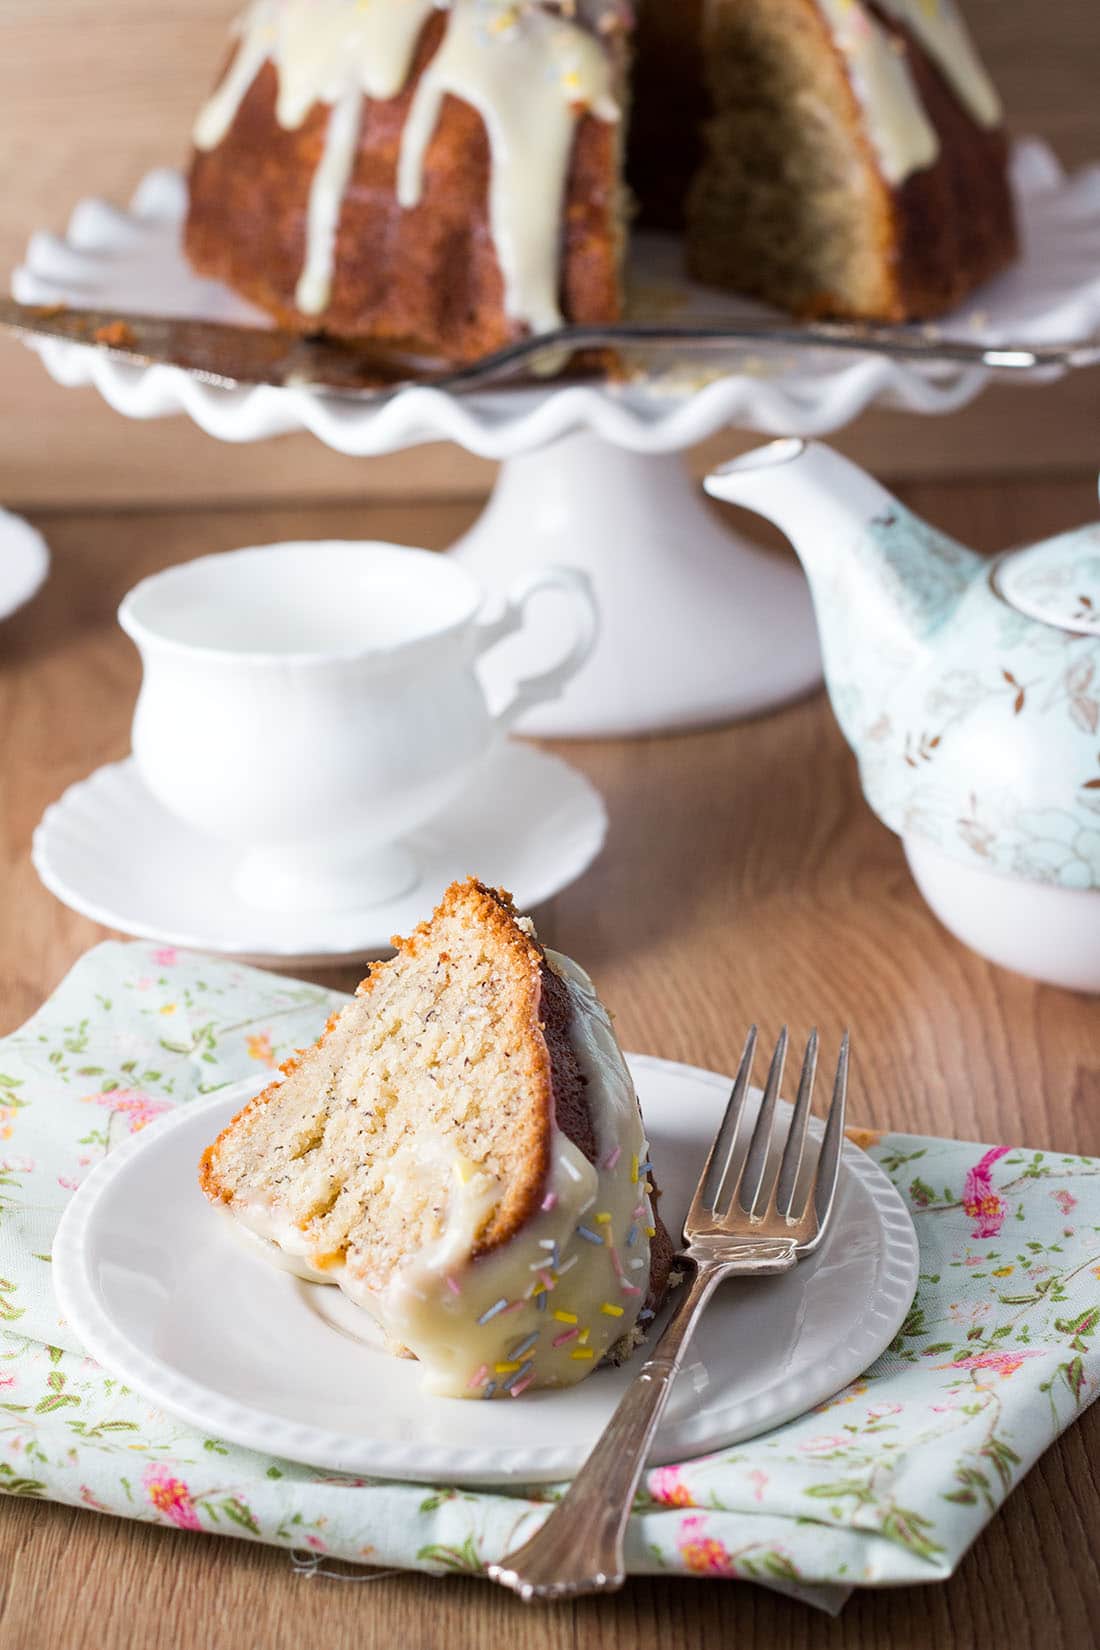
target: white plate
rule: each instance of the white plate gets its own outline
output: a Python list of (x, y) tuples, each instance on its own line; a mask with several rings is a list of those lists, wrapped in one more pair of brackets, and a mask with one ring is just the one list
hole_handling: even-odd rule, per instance
[(438, 819), (406, 839), (422, 870), (418, 884), (402, 896), (363, 910), (303, 915), (261, 912), (245, 903), (232, 889), (235, 856), (231, 848), (195, 833), (160, 806), (142, 784), (131, 760), (103, 767), (68, 790), (45, 813), (33, 837), (32, 860), (45, 886), (67, 905), (109, 928), (174, 945), (286, 966), (318, 966), (367, 958), (387, 952), (392, 934), (411, 931), (451, 881), (474, 874), (511, 891), (520, 909), (532, 910), (576, 880), (598, 855), (606, 835), (607, 817), (602, 800), (586, 778), (558, 758), (526, 745), (506, 740), (490, 758), (474, 785)]
[[(480, 1484), (555, 1481), (575, 1473), (604, 1426), (641, 1358), (621, 1370), (599, 1370), (574, 1389), (528, 1393), (515, 1403), (429, 1398), (419, 1391), (414, 1367), (383, 1352), (371, 1325), (336, 1289), (301, 1282), (254, 1254), (204, 1199), (195, 1179), (198, 1156), (256, 1083), (182, 1111), (125, 1141), (89, 1175), (62, 1218), (52, 1249), (54, 1282), (63, 1315), (89, 1354), (154, 1403), (209, 1433), (264, 1452), (335, 1470), (426, 1481)], [(865, 1154), (846, 1145), (837, 1209), (821, 1251), (783, 1277), (727, 1286), (709, 1307), (673, 1394), (652, 1453), (653, 1462), (683, 1459), (758, 1433), (800, 1414), (858, 1376), (891, 1342), (914, 1298), (919, 1251), (911, 1219), (891, 1183)], [(628, 1056), (645, 1113), (669, 1229), (677, 1231), (730, 1088), (728, 1077), (644, 1056)]]
[[(621, 386), (576, 384), (461, 397), (415, 386), (376, 407), (300, 389), (225, 390), (170, 366), (138, 367), (60, 341), (37, 344), (49, 373), (66, 386), (93, 383), (115, 410), (138, 419), (185, 411), (209, 434), (228, 441), (256, 440), (304, 427), (337, 451), (360, 456), (391, 452), (427, 440), (450, 439), (485, 458), (506, 459), (583, 429), (637, 452), (677, 452), (731, 425), (773, 434), (815, 436), (843, 427), (877, 399), (923, 414), (949, 412), (973, 399), (991, 378), (984, 368), (932, 369), (879, 357), (800, 349), (754, 353), (738, 371), (706, 363), (667, 368), (649, 380)], [(126, 212), (93, 198), (78, 205), (63, 237), (37, 232), (12, 280), (15, 297), (30, 303), (62, 302), (229, 320), (263, 320), (220, 284), (194, 277), (181, 252), (181, 227), (186, 210), (186, 184), (177, 171), (149, 173)], [(1067, 176), (1044, 143), (1018, 143), (1013, 158), (1013, 178), (1022, 230), (1023, 253), (1017, 266), (987, 285), (939, 325), (944, 335), (1034, 342), (1082, 340), (1100, 328), (1100, 168)], [(679, 316), (760, 313), (760, 306), (687, 285), (676, 244), (638, 236), (632, 259), (638, 310)]]
[(49, 566), (49, 552), (42, 536), (20, 517), (0, 508), (0, 619), (8, 617), (32, 598), (45, 580)]

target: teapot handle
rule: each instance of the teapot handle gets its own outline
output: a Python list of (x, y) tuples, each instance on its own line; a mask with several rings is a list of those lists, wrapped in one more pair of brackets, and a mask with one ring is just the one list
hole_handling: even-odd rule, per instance
[(590, 577), (579, 569), (558, 564), (534, 570), (509, 589), (504, 610), (497, 618), (477, 626), (474, 656), (480, 656), (501, 640), (522, 630), (525, 624), (527, 607), (533, 597), (546, 590), (560, 590), (571, 598), (575, 619), (575, 634), (571, 645), (560, 661), (543, 671), (520, 679), (515, 683), (511, 698), (493, 719), (501, 730), (507, 730), (524, 714), (536, 705), (558, 697), (566, 685), (590, 657), (598, 635), (599, 621), (598, 609)]

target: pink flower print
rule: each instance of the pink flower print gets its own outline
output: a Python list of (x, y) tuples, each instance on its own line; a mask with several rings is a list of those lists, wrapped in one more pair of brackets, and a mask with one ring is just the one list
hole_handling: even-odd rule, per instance
[(706, 1518), (697, 1514), (683, 1520), (678, 1533), (677, 1545), (680, 1556), (687, 1570), (693, 1574), (732, 1577), (737, 1573), (732, 1556), (720, 1541), (706, 1534)]
[(1008, 1351), (989, 1351), (972, 1355), (956, 1362), (934, 1366), (939, 1369), (950, 1370), (987, 1370), (1006, 1378), (1016, 1372), (1027, 1359), (1046, 1355), (1046, 1348), (1021, 1348)]
[(306, 1544), (311, 1548), (319, 1552), (326, 1552), (325, 1544), (319, 1536), (312, 1534), (308, 1534), (305, 1538)]
[(954, 1325), (962, 1327), (972, 1326), (988, 1315), (991, 1309), (991, 1303), (987, 1301), (968, 1303), (950, 1303), (949, 1308), (949, 1314)]
[(754, 1488), (753, 1493), (754, 1499), (758, 1502), (763, 1502), (765, 1489), (769, 1481), (769, 1475), (759, 1467), (749, 1471), (748, 1477)]
[(151, 960), (157, 967), (174, 967), (178, 960), (178, 953), (175, 947), (166, 947), (155, 950), (151, 953)]
[(142, 1481), (147, 1497), (151, 1504), (165, 1519), (183, 1529), (199, 1531), (202, 1527), (189, 1491), (184, 1483), (173, 1475), (168, 1465), (164, 1463), (150, 1463), (146, 1469)]
[(246, 1041), (249, 1057), (270, 1069), (274, 1068), (276, 1064), (273, 1051), (270, 1031), (246, 1036)]
[(867, 1414), (870, 1420), (877, 1421), (902, 1412), (902, 1406), (896, 1403), (883, 1401), (869, 1407)]
[(0, 1172), (18, 1174), (32, 1173), (35, 1168), (35, 1160), (29, 1157), (22, 1156), (20, 1157), (7, 1157), (0, 1160)]
[(683, 1481), (678, 1467), (671, 1466), (656, 1469), (650, 1474), (649, 1483), (650, 1492), (654, 1500), (664, 1505), (675, 1507), (691, 1507), (695, 1505), (691, 1491)]
[(16, 1376), (13, 1374), (0, 1374), (0, 1389), (6, 1389), (14, 1387), (16, 1383)]
[(991, 1169), (1001, 1157), (1007, 1154), (1010, 1148), (1002, 1146), (989, 1150), (967, 1174), (962, 1199), (964, 1212), (976, 1222), (972, 1236), (979, 1238), (995, 1237), (1000, 1233), (1007, 1210), (1005, 1200), (992, 1188)]
[(13, 1107), (0, 1107), (0, 1140), (6, 1140), (10, 1138), (13, 1132), (14, 1124), (19, 1108)]
[(137, 1090), (117, 1089), (83, 1097), (85, 1103), (97, 1104), (125, 1117), (131, 1134), (138, 1132), (158, 1116), (172, 1109), (171, 1102), (156, 1099)]
[(1064, 1216), (1068, 1216), (1077, 1205), (1078, 1199), (1066, 1189), (1061, 1189), (1050, 1193), (1054, 1200), (1058, 1205)]
[(836, 1450), (846, 1448), (851, 1442), (851, 1438), (843, 1435), (820, 1435), (801, 1442), (797, 1447), (801, 1453), (812, 1455), (822, 1455), (831, 1453)]

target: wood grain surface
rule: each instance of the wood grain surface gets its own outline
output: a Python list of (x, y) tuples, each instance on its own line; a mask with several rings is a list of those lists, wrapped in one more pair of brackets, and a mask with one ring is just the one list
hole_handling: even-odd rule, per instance
[[(32, 231), (62, 231), (76, 202), (93, 194), (124, 204), (147, 169), (184, 162), (192, 120), (224, 53), (226, 25), (244, 0), (190, 0), (182, 7), (145, 0), (0, 0), (0, 284), (19, 261)], [(220, 446), (183, 418), (126, 425), (89, 390), (61, 390), (22, 347), (0, 340), (0, 499), (9, 505), (99, 501), (119, 504), (319, 497), (471, 496), (482, 493), (493, 470), (488, 464), (446, 445), (364, 462), (345, 459), (304, 434), (257, 446)], [(1100, 374), (1093, 372), (1053, 388), (997, 387), (949, 422), (873, 411), (844, 435), (844, 443), (864, 464), (892, 474), (1063, 468), (1093, 462), (1100, 397)], [(1100, 6), (1083, 0), (964, 0), (964, 10), (1002, 93), (1013, 131), (1043, 135), (1072, 167), (1100, 157), (1100, 101), (1095, 93), (1100, 51)], [(697, 474), (713, 454), (713, 447), (695, 457)]]
[[(850, 1113), (858, 1123), (1100, 1155), (1100, 1004), (1001, 973), (961, 948), (933, 920), (911, 885), (897, 841), (871, 817), (823, 695), (777, 715), (714, 733), (565, 748), (606, 794), (612, 822), (607, 850), (591, 872), (538, 915), (545, 941), (576, 954), (594, 974), (627, 1046), (729, 1071), (751, 1017), (771, 1039), (785, 1018), (799, 1035), (817, 1022), (830, 1046), (850, 1023), (856, 1052)], [(3, 1650), (253, 1650), (391, 1650), (476, 1650), (505, 1643), (517, 1650), (795, 1650), (820, 1645), (918, 1650), (949, 1646), (1083, 1650), (1093, 1643), (1100, 1584), (1098, 1556), (1100, 1415), (1092, 1412), (1049, 1450), (946, 1585), (856, 1595), (837, 1621), (746, 1584), (637, 1579), (618, 1597), (539, 1611), (483, 1584), (404, 1575), (356, 1584), (293, 1575), (286, 1553), (20, 1501), (0, 1503), (0, 1645)], [(47, 590), (0, 632), (0, 1032), (21, 1023), (103, 931), (60, 906), (38, 884), (27, 857), (31, 832), (46, 803), (101, 762), (124, 755), (138, 672), (136, 657), (112, 618), (118, 598), (142, 574), (193, 555), (269, 538), (366, 532), (408, 542), (444, 545), (471, 519), (471, 507), (355, 508), (40, 517), (57, 557)], [(946, 529), (988, 550), (1077, 523), (1096, 507), (1091, 476), (1042, 482), (910, 486), (906, 500)], [(313, 976), (347, 988), (353, 973)]]

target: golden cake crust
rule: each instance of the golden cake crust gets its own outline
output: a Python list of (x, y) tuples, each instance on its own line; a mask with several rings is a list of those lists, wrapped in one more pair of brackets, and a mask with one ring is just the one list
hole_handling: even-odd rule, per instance
[[(365, 101), (356, 162), (340, 216), (331, 300), (320, 318), (302, 315), (294, 298), (305, 255), (308, 196), (324, 147), (330, 109), (317, 104), (299, 128), (288, 131), (276, 119), (278, 73), (270, 61), (260, 70), (223, 142), (193, 155), (185, 247), (196, 272), (225, 282), (290, 330), (377, 338), (455, 360), (472, 358), (510, 342), (525, 330), (505, 313), (503, 284), (489, 224), (490, 148), (482, 118), (472, 106), (448, 94), (427, 153), (422, 200), (413, 210), (398, 206), (396, 184), (402, 133), (420, 76), (440, 45), (446, 21), (441, 13), (425, 24), (405, 88), (394, 99)], [(563, 215), (560, 296), (564, 316), (574, 322), (612, 321), (620, 316), (618, 134), (613, 124), (582, 113), (577, 124)]]

